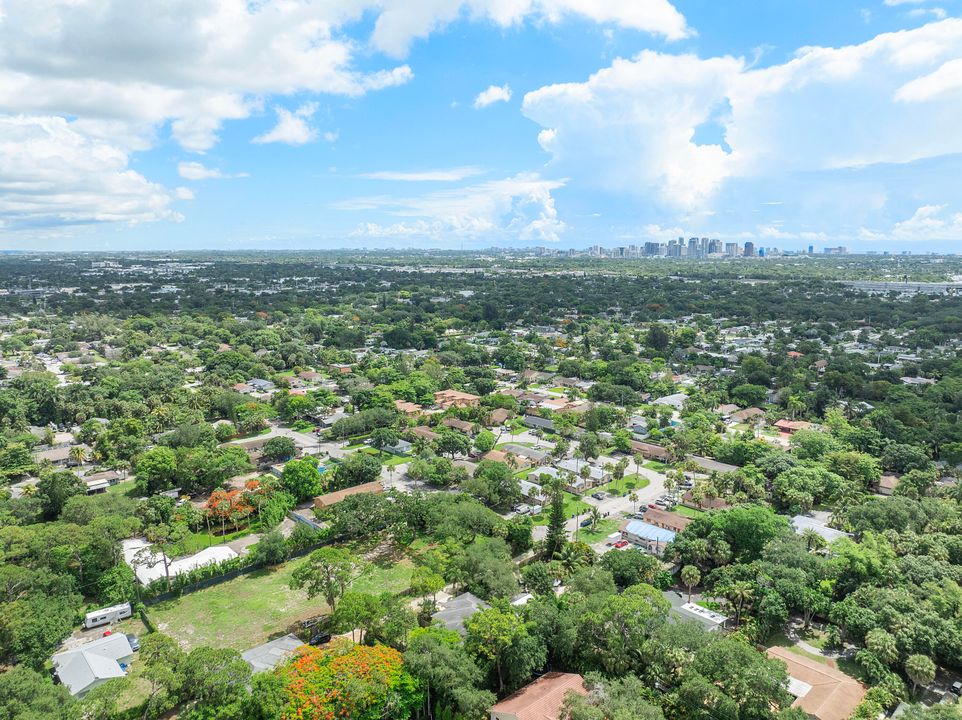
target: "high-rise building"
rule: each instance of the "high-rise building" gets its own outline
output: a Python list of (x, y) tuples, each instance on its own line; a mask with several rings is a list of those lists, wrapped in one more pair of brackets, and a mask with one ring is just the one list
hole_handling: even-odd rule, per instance
[(725, 245), (725, 255), (730, 257), (734, 257), (738, 255), (738, 244), (733, 242), (726, 242)]
[(718, 239), (711, 239), (709, 242), (709, 247), (708, 252), (711, 254), (717, 254), (722, 252), (723, 250), (722, 242)]
[(754, 243), (750, 241), (747, 241), (744, 246), (744, 250), (743, 255), (745, 257), (755, 257), (755, 250)]

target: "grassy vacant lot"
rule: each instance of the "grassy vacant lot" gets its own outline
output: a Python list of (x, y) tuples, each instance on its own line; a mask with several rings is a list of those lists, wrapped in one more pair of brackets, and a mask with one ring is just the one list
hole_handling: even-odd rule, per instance
[[(187, 649), (203, 645), (232, 648), (243, 651), (284, 633), (292, 623), (327, 611), (323, 598), (308, 599), (303, 591), (289, 589), (288, 583), (295, 567), (304, 560), (297, 559), (275, 569), (257, 571), (206, 589), (186, 594), (180, 598), (150, 606), (147, 613), (159, 630), (171, 636)], [(412, 565), (409, 559), (402, 558), (396, 562), (368, 565), (352, 586), (353, 590), (378, 594), (382, 592), (402, 593), (409, 587)], [(140, 634), (146, 631), (140, 622), (131, 620), (125, 630)]]
[(608, 518), (600, 521), (596, 529), (593, 533), (589, 528), (579, 528), (577, 532), (577, 540), (590, 544), (599, 542), (606, 539), (609, 535), (618, 530), (619, 522), (614, 519)]
[[(565, 515), (567, 519), (577, 514), (584, 514), (588, 511), (589, 505), (582, 500), (576, 495), (564, 491), (565, 505)], [(547, 525), (549, 520), (550, 510), (550, 505), (546, 505), (540, 514), (534, 516), (534, 525)]]
[(629, 494), (633, 491), (643, 489), (651, 483), (649, 479), (639, 475), (633, 474), (626, 476), (619, 480), (614, 480), (604, 485), (592, 489), (591, 493), (600, 490), (615, 495), (620, 495)]
[(680, 515), (691, 518), (696, 518), (705, 514), (705, 511), (689, 508), (680, 504), (673, 507), (672, 511)]

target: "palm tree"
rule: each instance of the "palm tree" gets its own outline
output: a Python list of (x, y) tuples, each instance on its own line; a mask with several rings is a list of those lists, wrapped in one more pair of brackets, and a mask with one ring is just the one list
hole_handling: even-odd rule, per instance
[(928, 656), (918, 654), (908, 656), (905, 665), (905, 669), (906, 673), (913, 682), (913, 693), (917, 692), (918, 685), (926, 687), (935, 679), (936, 668), (934, 663)]
[(741, 617), (742, 613), (746, 606), (750, 604), (754, 598), (754, 590), (750, 583), (743, 581), (737, 581), (724, 588), (721, 594), (735, 607), (735, 619), (736, 627), (740, 625)]
[(590, 517), (591, 523), (590, 528), (592, 532), (595, 532), (599, 523), (601, 519), (601, 514), (598, 508), (594, 506), (590, 506)]
[(700, 572), (696, 566), (692, 565), (687, 565), (682, 568), (680, 575), (683, 584), (687, 587), (688, 593), (688, 602), (691, 603), (692, 588), (700, 582), (701, 576)]
[(78, 466), (82, 466), (86, 458), (86, 449), (80, 445), (74, 445), (69, 448), (68, 454), (71, 460)]
[(637, 492), (632, 491), (629, 498), (632, 503), (633, 513), (636, 512), (636, 506), (639, 499)]
[(806, 528), (802, 534), (802, 539), (805, 541), (807, 549), (810, 552), (819, 550), (826, 546), (826, 542), (822, 536), (817, 531), (812, 528)]
[(559, 569), (563, 579), (569, 577), (586, 564), (586, 559), (583, 554), (574, 543), (567, 543), (560, 551), (555, 554), (555, 559), (559, 564)]

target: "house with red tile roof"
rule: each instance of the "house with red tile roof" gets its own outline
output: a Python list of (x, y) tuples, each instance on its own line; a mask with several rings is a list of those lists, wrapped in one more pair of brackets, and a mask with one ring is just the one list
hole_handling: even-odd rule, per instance
[(588, 695), (582, 676), (578, 674), (555, 672), (549, 672), (491, 707), (490, 712), (490, 720), (559, 720), (565, 697), (570, 693)]

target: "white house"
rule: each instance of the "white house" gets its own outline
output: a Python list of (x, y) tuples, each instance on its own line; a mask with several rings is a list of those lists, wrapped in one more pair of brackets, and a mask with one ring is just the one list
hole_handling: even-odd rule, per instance
[(94, 688), (110, 679), (126, 676), (126, 667), (134, 653), (125, 634), (115, 633), (54, 656), (52, 660), (57, 677), (73, 696), (82, 696)]

